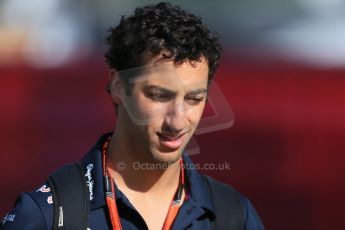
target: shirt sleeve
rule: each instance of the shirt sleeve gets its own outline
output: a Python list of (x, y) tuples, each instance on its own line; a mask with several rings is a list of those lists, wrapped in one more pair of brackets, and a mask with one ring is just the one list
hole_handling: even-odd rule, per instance
[(247, 230), (263, 230), (265, 229), (255, 209), (251, 203), (248, 199), (242, 196), (241, 195), (241, 199), (243, 206), (244, 204), (244, 213), (245, 225), (244, 229)]
[(2, 220), (0, 224), (0, 229), (9, 230), (19, 230), (24, 229), (26, 230), (47, 229), (47, 225), (46, 225), (44, 217), (41, 210), (37, 204), (29, 194), (23, 193), (16, 201), (15, 205), (12, 211), (6, 214), (6, 215)]

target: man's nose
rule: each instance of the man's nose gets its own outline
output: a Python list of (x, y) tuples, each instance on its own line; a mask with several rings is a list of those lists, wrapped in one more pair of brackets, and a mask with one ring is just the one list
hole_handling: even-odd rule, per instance
[(174, 102), (171, 106), (166, 116), (165, 121), (167, 126), (169, 127), (171, 133), (178, 134), (185, 128), (186, 124), (186, 115), (185, 111), (184, 104), (180, 102)]

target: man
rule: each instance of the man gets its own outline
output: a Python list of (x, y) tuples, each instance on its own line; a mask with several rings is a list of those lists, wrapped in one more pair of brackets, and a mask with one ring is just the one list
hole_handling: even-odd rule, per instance
[[(213, 180), (201, 175), (191, 166), (192, 162), (183, 151), (196, 129), (203, 113), (207, 97), (207, 91), (218, 65), (221, 49), (216, 36), (202, 24), (201, 19), (166, 2), (135, 9), (134, 15), (122, 18), (118, 26), (110, 29), (110, 35), (107, 40), (110, 47), (105, 57), (110, 67), (110, 80), (108, 89), (117, 112), (117, 124), (113, 133), (102, 136), (98, 142), (80, 162), (83, 180), (82, 184), (87, 186), (87, 204), (83, 209), (79, 207), (77, 199), (85, 193), (74, 194), (77, 187), (67, 185), (67, 180), (73, 173), (64, 173), (67, 169), (60, 170), (56, 175), (63, 175), (63, 184), (59, 186), (59, 178), (54, 177), (36, 191), (23, 194), (17, 201), (14, 209), (3, 220), (3, 229), (47, 229), (63, 227), (68, 230), (66, 221), (76, 222), (80, 213), (87, 210), (86, 215), (81, 217), (89, 229), (212, 229), (215, 225), (220, 229), (241, 229), (263, 229), (261, 222), (249, 201), (227, 186), (213, 187)], [(231, 197), (235, 200), (220, 208), (219, 203), (226, 202)], [(68, 192), (66, 197), (56, 192), (67, 188)], [(70, 203), (64, 204), (62, 200), (74, 197)], [(67, 214), (71, 208), (73, 216)]]

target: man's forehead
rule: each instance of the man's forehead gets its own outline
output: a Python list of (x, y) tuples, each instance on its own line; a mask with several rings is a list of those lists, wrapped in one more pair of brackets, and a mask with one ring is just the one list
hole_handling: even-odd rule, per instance
[(205, 88), (207, 85), (207, 72), (194, 69), (194, 67), (188, 68), (179, 69), (179, 67), (175, 65), (171, 62), (155, 63), (156, 64), (147, 65), (135, 68), (129, 70), (123, 71), (124, 75), (130, 77), (129, 83), (137, 85), (148, 86), (148, 85), (159, 86), (171, 90), (177, 90), (182, 88), (187, 90), (200, 90), (200, 88)]

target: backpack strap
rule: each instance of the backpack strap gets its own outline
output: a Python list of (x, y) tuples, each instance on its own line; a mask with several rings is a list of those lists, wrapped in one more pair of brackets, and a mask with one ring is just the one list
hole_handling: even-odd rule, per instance
[(53, 198), (54, 209), (53, 224), (53, 230), (62, 230), (87, 229), (88, 216), (89, 210), (89, 195), (86, 185), (84, 174), (81, 167), (80, 162), (66, 165), (54, 173), (50, 176), (48, 182), (50, 186)]
[(237, 191), (230, 186), (226, 184), (219, 182), (212, 178), (208, 176), (203, 176), (207, 183), (211, 198), (215, 208), (215, 212), (216, 216), (215, 220), (211, 221), (212, 229), (224, 230), (222, 229), (243, 230), (244, 228), (244, 220), (243, 215), (244, 213), (240, 195)]

